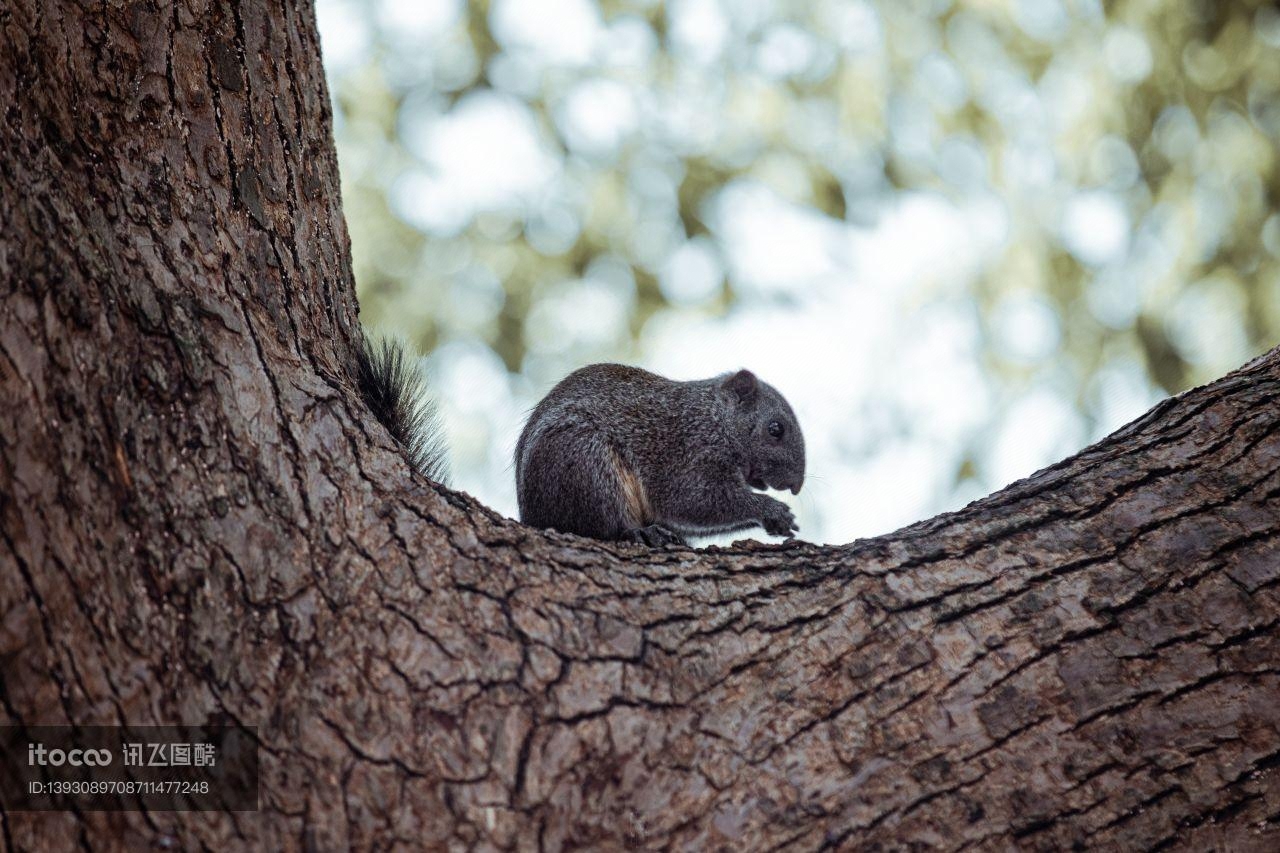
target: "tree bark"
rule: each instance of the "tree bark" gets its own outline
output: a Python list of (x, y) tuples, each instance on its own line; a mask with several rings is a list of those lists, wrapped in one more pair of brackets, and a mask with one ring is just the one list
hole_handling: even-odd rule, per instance
[(260, 812), (2, 813), (6, 849), (181, 847), (223, 849), (667, 847), (691, 850), (836, 847), (1277, 849), (1280, 844), (1280, 406), (1280, 350), (1164, 404), (1095, 446), (963, 510), (840, 548), (793, 544), (654, 550), (531, 530), (415, 475), (357, 397), (350, 374), (359, 331), (324, 80), (310, 5), (15, 0), (0, 10), (0, 262), (4, 293), (0, 325), (0, 716), (6, 724), (198, 724), (217, 719), (257, 726), (263, 770)]

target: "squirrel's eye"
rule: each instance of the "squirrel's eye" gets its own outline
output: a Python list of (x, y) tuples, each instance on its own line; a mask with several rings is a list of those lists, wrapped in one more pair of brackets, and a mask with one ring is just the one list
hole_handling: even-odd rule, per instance
[(781, 438), (785, 431), (784, 425), (780, 422), (776, 421), (771, 421), (768, 425), (767, 430), (770, 435), (775, 438)]

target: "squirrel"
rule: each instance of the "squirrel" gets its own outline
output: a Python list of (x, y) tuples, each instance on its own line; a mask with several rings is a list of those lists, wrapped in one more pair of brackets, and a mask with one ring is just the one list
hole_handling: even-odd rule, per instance
[[(640, 369), (616, 364), (593, 364), (573, 372), (552, 389), (533, 410), (518, 440), (514, 466), (521, 522), (529, 525), (606, 540), (631, 540), (651, 546), (686, 543), (685, 537), (733, 532), (759, 526), (772, 535), (792, 536), (798, 529), (791, 510), (782, 502), (756, 491), (769, 487), (799, 493), (804, 481), (805, 442), (792, 408), (777, 390), (746, 370), (697, 381), (677, 382)], [(376, 345), (366, 340), (359, 350), (356, 375), (359, 392), (377, 418), (405, 450), (414, 468), (437, 482), (444, 482), (444, 447), (434, 409), (428, 407), (424, 382), (406, 359), (401, 345), (388, 339)]]
[(781, 394), (746, 369), (705, 380), (676, 382), (641, 369), (614, 364), (596, 364), (579, 369), (564, 379), (533, 409), (518, 442), (515, 455), (517, 493), (522, 523), (608, 540), (629, 539), (653, 546), (685, 543), (685, 537), (720, 534), (760, 526), (773, 535), (792, 536), (798, 529), (791, 511), (783, 502), (752, 490), (770, 487), (799, 493), (804, 480), (805, 442), (793, 411)]

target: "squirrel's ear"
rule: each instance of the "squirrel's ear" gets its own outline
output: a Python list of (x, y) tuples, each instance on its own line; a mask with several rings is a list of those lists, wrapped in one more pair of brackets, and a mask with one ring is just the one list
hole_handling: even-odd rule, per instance
[(751, 371), (743, 369), (729, 375), (723, 382), (723, 386), (733, 394), (741, 403), (754, 403), (758, 393), (758, 379)]

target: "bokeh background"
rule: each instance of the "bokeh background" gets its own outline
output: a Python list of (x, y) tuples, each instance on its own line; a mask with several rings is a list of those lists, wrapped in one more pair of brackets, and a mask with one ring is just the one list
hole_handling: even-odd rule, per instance
[(319, 17), (363, 319), (370, 329), (407, 338), (418, 351), (443, 413), (456, 486), (515, 516), (512, 451), (526, 412), (563, 375), (590, 361), (623, 360), (678, 378), (699, 378), (747, 365), (791, 399), (807, 435), (810, 478), (794, 505), (806, 540), (840, 542), (884, 532), (975, 499), (1074, 452), (1141, 414), (1160, 398), (1217, 377), (1280, 340), (1280, 14), (1271, 3), (1180, 0), (871, 0), (604, 2), (589, 0), (319, 0)]

